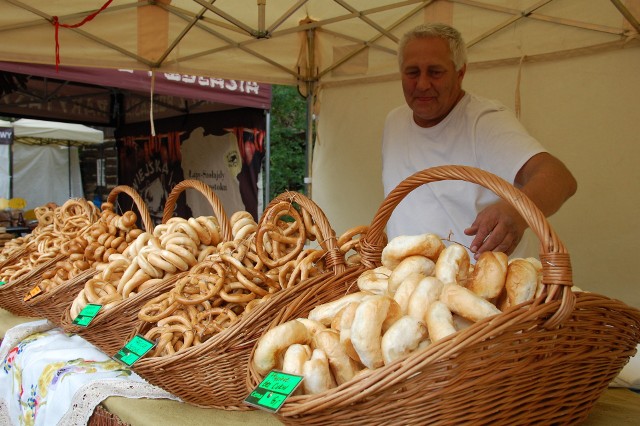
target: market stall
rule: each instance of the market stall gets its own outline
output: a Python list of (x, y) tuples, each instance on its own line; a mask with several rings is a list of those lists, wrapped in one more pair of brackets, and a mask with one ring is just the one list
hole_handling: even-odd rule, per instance
[[(372, 152), (371, 141), (378, 138), (380, 128), (366, 111), (374, 110), (378, 119), (390, 105), (374, 106), (383, 93), (390, 93), (397, 81), (395, 50), (398, 35), (416, 22), (435, 19), (459, 25), (471, 48), (471, 66), (494, 69), (478, 76), (477, 87), (488, 88), (510, 75), (516, 83), (501, 88), (501, 96), (513, 100), (522, 118), (544, 134), (549, 122), (549, 103), (566, 117), (576, 113), (563, 111), (572, 96), (562, 91), (570, 82), (554, 80), (561, 58), (580, 57), (598, 72), (576, 79), (583, 92), (589, 75), (602, 75), (601, 65), (635, 63), (638, 31), (637, 2), (599, 2), (586, 9), (583, 2), (525, 1), (516, 9), (504, 7), (501, 1), (471, 2), (359, 2), (360, 8), (318, 1), (275, 6), (280, 13), (269, 14), (271, 5), (261, 1), (255, 10), (238, 4), (237, 9), (183, 2), (180, 9), (168, 3), (136, 4), (139, 19), (125, 26), (126, 7), (96, 6), (94, 21), (122, 30), (125, 48), (113, 49), (114, 44), (89, 32), (90, 22), (80, 31), (59, 25), (76, 17), (71, 9), (41, 12), (44, 39), (52, 23), (62, 35), (60, 57), (40, 50), (42, 62), (65, 61), (64, 46), (75, 41), (81, 50), (93, 43), (102, 66), (125, 64), (156, 69), (191, 68), (195, 73), (213, 71), (213, 62), (222, 75), (257, 75), (274, 82), (299, 85), (306, 95), (320, 93), (320, 118), (312, 183), (314, 199), (328, 210), (334, 229), (342, 230), (358, 223), (369, 223), (380, 203), (381, 193), (375, 194), (377, 167), (366, 167), (361, 152)], [(479, 423), (548, 422), (568, 423), (584, 421), (637, 347), (639, 319), (628, 284), (636, 278), (631, 268), (601, 268), (619, 262), (611, 250), (603, 250), (613, 261), (593, 262), (592, 229), (610, 233), (599, 221), (586, 232), (575, 225), (575, 218), (595, 208), (587, 190), (585, 204), (557, 230), (575, 243), (568, 247), (535, 214), (530, 224), (542, 243), (539, 264), (527, 259), (526, 268), (542, 278), (539, 297), (501, 309), (488, 307), (490, 314), (425, 346), (411, 345), (413, 352), (358, 370), (351, 378), (320, 390), (315, 396), (309, 393), (293, 395), (278, 414), (278, 419), (291, 424), (368, 423), (423, 423), (432, 416), (446, 423), (475, 422)], [(357, 291), (360, 274), (381, 266), (385, 209), (380, 212), (356, 247), (360, 258), (348, 268), (303, 281), (294, 299), (268, 310), (284, 297), (275, 297), (235, 323), (263, 337), (280, 326), (304, 319), (315, 309)], [(189, 390), (203, 383), (180, 370), (184, 359), (201, 361), (197, 345), (178, 351), (196, 339), (189, 331), (206, 325), (196, 321), (190, 325), (172, 323), (162, 339), (162, 350), (138, 364), (140, 374), (190, 399), (202, 396)], [(243, 341), (241, 331), (220, 334), (218, 343), (238, 342), (234, 349), (251, 360), (247, 382), (255, 386), (267, 370), (253, 368), (257, 340)], [(587, 150), (565, 141), (583, 141), (582, 133), (565, 134), (562, 128), (549, 126), (553, 137), (566, 144), (565, 156), (583, 159)], [(580, 260), (591, 265), (578, 273), (589, 279), (574, 280), (568, 254), (577, 245)], [(632, 140), (636, 121), (621, 113), (615, 122), (623, 124), (619, 140)], [(529, 69), (548, 71), (543, 82), (520, 91)], [(203, 285), (184, 293), (158, 296), (179, 297), (187, 306), (210, 287)], [(368, 337), (380, 346), (386, 315), (375, 313), (376, 327)], [(326, 317), (324, 326), (342, 342), (342, 319)], [(258, 243), (265, 236), (299, 228), (284, 225), (255, 230)], [(151, 16), (166, 24), (166, 39), (148, 31)], [(619, 412), (633, 418), (636, 394), (628, 393)], [(637, 85), (637, 73), (620, 65), (619, 74), (629, 86)], [(610, 111), (590, 111), (592, 104), (579, 97), (585, 116), (599, 119)], [(602, 296), (614, 283), (625, 283), (617, 289), (623, 301)], [(294, 54), (280, 62), (276, 59), (287, 39)], [(309, 341), (307, 326), (293, 326), (303, 344)], [(358, 121), (350, 121), (341, 106), (357, 110)], [(532, 105), (519, 96), (535, 94), (544, 99)], [(276, 240), (294, 246), (299, 239), (285, 235)], [(67, 58), (81, 64), (86, 60), (69, 49)], [(457, 267), (466, 274), (472, 273), (469, 263), (460, 262)], [(612, 277), (612, 271), (631, 274), (629, 280)], [(25, 59), (17, 52), (7, 52), (6, 57), (17, 61)], [(183, 320), (155, 318), (159, 326)], [(562, 70), (578, 69), (585, 62), (578, 60)], [(152, 303), (154, 309), (168, 308), (159, 298)], [(274, 316), (267, 326), (261, 321), (268, 311)], [(635, 211), (628, 208), (618, 209), (616, 203), (603, 203), (625, 213)], [(227, 379), (241, 380), (243, 374), (226, 373)], [(527, 197), (511, 194), (509, 200), (521, 202)], [(605, 85), (592, 88), (605, 94), (610, 89)], [(329, 362), (318, 353), (314, 364)], [(600, 161), (601, 149), (588, 154)], [(578, 128), (582, 123), (565, 119), (558, 126), (571, 122)], [(342, 168), (332, 161), (342, 159), (348, 164)], [(354, 309), (372, 305), (361, 300)], [(622, 161), (626, 154), (611, 150)], [(309, 107), (319, 107), (309, 95)], [(634, 220), (619, 220), (627, 228)], [(629, 235), (625, 227), (614, 235)], [(271, 338), (272, 350), (281, 340)], [(584, 23), (587, 14), (597, 22)], [(342, 92), (331, 100), (332, 89)], [(632, 109), (614, 105), (627, 114)], [(605, 421), (618, 421), (610, 413)], [(261, 276), (253, 285), (267, 282)], [(216, 263), (205, 265), (211, 273)], [(425, 331), (418, 325), (420, 339)], [(259, 321), (261, 330), (251, 327)]]

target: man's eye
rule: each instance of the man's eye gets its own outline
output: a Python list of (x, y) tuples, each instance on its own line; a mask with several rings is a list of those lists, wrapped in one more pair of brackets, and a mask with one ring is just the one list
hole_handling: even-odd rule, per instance
[(440, 70), (430, 70), (429, 73), (432, 77), (441, 77), (444, 73), (444, 71)]
[(406, 70), (405, 73), (406, 76), (411, 77), (417, 77), (419, 75), (419, 71), (415, 70)]

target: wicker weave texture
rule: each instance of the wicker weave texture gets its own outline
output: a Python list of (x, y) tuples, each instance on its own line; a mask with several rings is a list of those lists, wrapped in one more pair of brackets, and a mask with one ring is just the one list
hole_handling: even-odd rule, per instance
[[(305, 395), (291, 397), (279, 411), (278, 418), (286, 424), (313, 425), (363, 425), (434, 424), (447, 425), (478, 424), (575, 424), (585, 419), (597, 399), (634, 353), (640, 338), (640, 311), (621, 302), (598, 294), (572, 292), (570, 262), (564, 246), (541, 213), (526, 196), (504, 181), (481, 170), (459, 166), (443, 166), (420, 172), (404, 181), (384, 200), (365, 237), (362, 267), (328, 279), (312, 290), (304, 292), (276, 317), (268, 329), (295, 318), (306, 317), (312, 308), (357, 290), (355, 282), (360, 272), (379, 266), (383, 242), (383, 230), (395, 206), (412, 190), (420, 185), (441, 180), (465, 180), (491, 189), (518, 209), (540, 240), (546, 298), (515, 306), (496, 316), (482, 320), (436, 343), (380, 368), (362, 374), (336, 388), (313, 396)], [(246, 391), (254, 388), (262, 378), (250, 364)]]
[(344, 270), (344, 257), (339, 255), (336, 236), (324, 212), (312, 201), (301, 194), (293, 192), (286, 192), (275, 198), (265, 210), (264, 219), (272, 208), (283, 202), (298, 204), (310, 214), (322, 233), (322, 243), (327, 251), (326, 265), (329, 271), (322, 275), (305, 280), (287, 289), (279, 291), (270, 299), (257, 305), (253, 310), (241, 317), (239, 321), (201, 344), (169, 356), (142, 359), (133, 366), (134, 371), (151, 383), (158, 386), (179, 397), (186, 402), (196, 406), (229, 410), (244, 410), (253, 409), (242, 403), (247, 394), (245, 383), (249, 356), (255, 342), (279, 311), (287, 307), (300, 291), (313, 288), (326, 279)]
[(18, 316), (37, 317), (38, 313), (33, 311), (31, 307), (26, 304), (24, 300), (25, 296), (31, 289), (35, 287), (38, 282), (41, 278), (43, 273), (53, 267), (56, 263), (64, 258), (64, 255), (58, 255), (33, 270), (29, 273), (22, 276), (16, 280), (7, 283), (0, 287), (0, 307)]

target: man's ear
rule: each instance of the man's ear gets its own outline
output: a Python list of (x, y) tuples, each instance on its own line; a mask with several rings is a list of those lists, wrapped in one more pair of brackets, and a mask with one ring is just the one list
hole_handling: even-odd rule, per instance
[(466, 72), (466, 68), (467, 64), (465, 63), (461, 68), (461, 69), (457, 71), (458, 75), (459, 82), (460, 81), (462, 81)]

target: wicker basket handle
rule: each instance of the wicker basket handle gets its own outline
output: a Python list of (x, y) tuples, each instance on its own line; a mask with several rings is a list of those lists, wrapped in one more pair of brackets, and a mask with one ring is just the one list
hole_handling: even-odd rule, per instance
[(192, 188), (198, 190), (207, 200), (211, 206), (219, 224), (223, 240), (226, 241), (233, 241), (232, 230), (229, 219), (219, 199), (211, 188), (206, 183), (196, 180), (191, 180), (187, 179), (180, 182), (172, 189), (166, 201), (163, 213), (162, 223), (166, 223), (173, 215), (176, 203), (181, 193), (188, 188)]
[[(316, 203), (304, 195), (300, 193), (292, 191), (285, 191), (274, 198), (264, 210), (258, 224), (258, 230), (263, 226), (264, 221), (268, 219), (270, 210), (281, 203), (296, 203), (303, 209), (307, 211), (313, 220), (318, 226), (322, 239), (319, 243), (326, 250), (325, 261), (326, 266), (334, 271), (335, 275), (343, 272), (346, 268), (344, 256), (338, 246), (336, 234), (324, 212)], [(255, 245), (264, 244), (258, 238)]]
[(140, 218), (146, 231), (149, 232), (153, 232), (154, 227), (154, 223), (151, 217), (147, 206), (143, 199), (135, 189), (129, 186), (123, 185), (119, 185), (112, 189), (107, 198), (107, 203), (115, 204), (117, 197), (120, 193), (124, 193), (130, 196), (133, 200), (140, 214)]
[(450, 165), (430, 168), (416, 173), (405, 179), (390, 192), (377, 211), (362, 244), (362, 263), (369, 268), (379, 264), (385, 236), (384, 230), (393, 211), (406, 195), (421, 185), (446, 180), (462, 180), (477, 184), (491, 190), (514, 207), (525, 220), (540, 241), (540, 257), (543, 275), (541, 282), (547, 286), (547, 301), (562, 299), (559, 309), (546, 323), (547, 328), (553, 328), (562, 322), (573, 310), (576, 298), (570, 288), (572, 284), (572, 273), (569, 255), (564, 245), (553, 230), (543, 214), (531, 200), (521, 191), (498, 176), (474, 167)]

